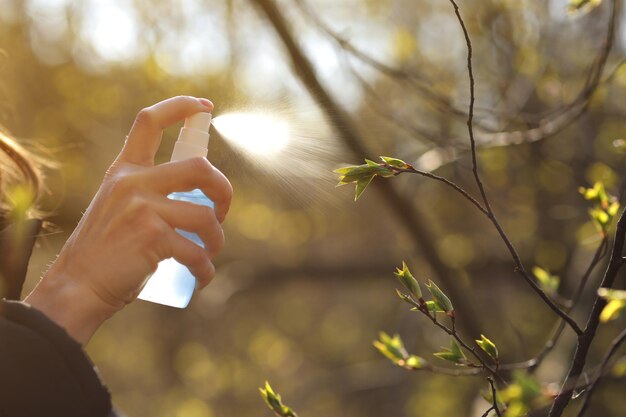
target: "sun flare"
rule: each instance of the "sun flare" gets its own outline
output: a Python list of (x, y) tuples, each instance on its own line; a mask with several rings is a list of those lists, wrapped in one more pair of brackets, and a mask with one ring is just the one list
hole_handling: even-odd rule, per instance
[(216, 130), (228, 141), (244, 150), (257, 155), (264, 155), (266, 156), (279, 153), (287, 146), (290, 140), (290, 131), (288, 122), (284, 120), (266, 113), (246, 112), (234, 112), (221, 115), (214, 118), (212, 123)]

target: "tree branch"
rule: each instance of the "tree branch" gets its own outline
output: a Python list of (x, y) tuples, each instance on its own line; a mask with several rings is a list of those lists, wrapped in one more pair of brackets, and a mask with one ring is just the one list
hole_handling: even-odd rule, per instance
[(501, 417), (501, 413), (498, 407), (497, 400), (497, 393), (493, 379), (491, 377), (487, 377), (491, 388), (492, 398), (492, 406), (488, 409), (485, 412), (481, 417), (487, 417), (492, 410), (495, 411), (497, 416)]
[[(290, 57), (296, 74), (325, 114), (328, 120), (338, 133), (343, 142), (352, 153), (360, 159), (370, 154), (369, 150), (363, 145), (364, 141), (347, 113), (342, 109), (321, 84), (318, 79), (311, 63), (297, 44), (288, 26), (284, 17), (273, 0), (251, 0), (265, 15), (272, 24), (277, 34), (280, 38)], [(420, 253), (431, 265), (446, 292), (462, 307), (458, 309), (464, 312), (464, 317), (471, 317), (472, 319), (463, 319), (462, 326), (472, 335), (479, 335), (480, 331), (476, 321), (477, 314), (471, 304), (464, 302), (465, 298), (463, 293), (457, 284), (453, 283), (452, 279), (457, 273), (445, 264), (440, 255), (433, 246), (434, 234), (425, 220), (414, 214), (412, 201), (400, 195), (388, 181), (378, 181), (373, 184), (379, 192), (387, 206), (401, 221), (404, 227), (411, 235)]]
[[(560, 417), (567, 406), (571, 398), (572, 387), (576, 385), (585, 364), (589, 348), (595, 336), (599, 323), (599, 316), (606, 303), (604, 299), (596, 295), (594, 304), (585, 328), (583, 334), (578, 337), (577, 348), (570, 369), (558, 395), (555, 400), (549, 413), (549, 417)], [(600, 287), (611, 288), (623, 263), (622, 261), (624, 244), (626, 237), (626, 211), (623, 211), (617, 224), (617, 226), (613, 248), (608, 266)]]
[(583, 332), (572, 317), (555, 304), (553, 300), (547, 295), (527, 272), (524, 267), (518, 254), (507, 235), (504, 231), (496, 217), (492, 209), (483, 184), (478, 172), (478, 168), (476, 148), (473, 125), (475, 94), (475, 83), (472, 62), (472, 56), (473, 52), (471, 40), (464, 21), (460, 14), (459, 8), (455, 0), (449, 0), (452, 5), (464, 35), (468, 52), (467, 55), (467, 65), (470, 84), (470, 101), (468, 114), (467, 125), (471, 147), (472, 169), (475, 180), (478, 187), (486, 209), (488, 212), (487, 216), (497, 230), (509, 251), (515, 262), (517, 271), (540, 297), (548, 307), (554, 311), (559, 316), (579, 335)]
[[(521, 362), (502, 365), (502, 369), (508, 370), (517, 369), (529, 369), (529, 372), (533, 372), (543, 361), (556, 345), (565, 327), (565, 321), (560, 318), (551, 336), (545, 344), (541, 351), (531, 359)], [(590, 263), (580, 280), (579, 284), (573, 297), (570, 305), (566, 311), (569, 313), (576, 307), (579, 301), (586, 283), (595, 268), (606, 254), (607, 245), (608, 241), (606, 236), (604, 236), (601, 243), (596, 250)]]
[(613, 341), (609, 349), (606, 353), (597, 371), (596, 376), (594, 380), (589, 386), (587, 393), (580, 410), (577, 416), (582, 417), (587, 409), (593, 395), (594, 391), (602, 377), (604, 373), (606, 367), (609, 361), (613, 355), (618, 349), (625, 340), (626, 342), (626, 329), (624, 329)]

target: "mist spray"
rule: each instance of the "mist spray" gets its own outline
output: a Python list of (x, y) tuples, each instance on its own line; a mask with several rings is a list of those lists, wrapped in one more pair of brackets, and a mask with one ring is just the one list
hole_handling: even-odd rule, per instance
[[(163, 260), (159, 263), (157, 269), (147, 282), (138, 297), (143, 300), (179, 308), (187, 307), (195, 289), (196, 280), (187, 267), (179, 263), (173, 258)], [(200, 112), (186, 119), (184, 125), (181, 129), (170, 160), (175, 161), (198, 157), (206, 157), (208, 152), (209, 132), (212, 117), (210, 113)], [(200, 189), (187, 192), (178, 192), (170, 194), (168, 198), (181, 201), (185, 201), (214, 208), (214, 204)], [(177, 229), (178, 233), (204, 248), (204, 243), (196, 234)]]

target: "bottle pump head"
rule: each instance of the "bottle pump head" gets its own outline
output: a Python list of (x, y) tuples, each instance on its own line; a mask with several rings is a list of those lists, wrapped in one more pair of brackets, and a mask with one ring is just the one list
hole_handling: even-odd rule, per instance
[(211, 113), (200, 112), (191, 116), (185, 120), (184, 126), (180, 131), (178, 139), (175, 144), (171, 159), (171, 161), (183, 160), (195, 157), (206, 157), (208, 152), (209, 132), (212, 117)]

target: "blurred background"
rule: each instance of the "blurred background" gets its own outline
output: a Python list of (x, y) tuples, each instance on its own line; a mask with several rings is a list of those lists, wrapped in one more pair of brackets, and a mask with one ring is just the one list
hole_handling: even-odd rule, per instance
[[(212, 99), (216, 116), (244, 112), (269, 114), (290, 128), (285, 147), (271, 148), (272, 134), (258, 132), (251, 138), (266, 141), (270, 149), (234, 145), (224, 132), (213, 131), (208, 156), (232, 181), (236, 195), (225, 228), (228, 246), (217, 261), (217, 279), (183, 311), (139, 301), (105, 324), (87, 348), (113, 395), (114, 404), (129, 416), (196, 417), (270, 415), (256, 390), (266, 379), (301, 416), (480, 416), (488, 406), (478, 393), (487, 386), (483, 379), (405, 372), (382, 358), (371, 345), (379, 331), (401, 334), (409, 350), (430, 359), (449, 339), (396, 298), (393, 270), (405, 260), (421, 282), (431, 278), (450, 294), (462, 329), (469, 338), (485, 333), (498, 345), (504, 363), (529, 359), (541, 349), (557, 319), (513, 270), (511, 258), (492, 226), (470, 204), (441, 183), (408, 174), (376, 183), (355, 204), (353, 186), (335, 188), (334, 168), (383, 155), (394, 156), (453, 180), (475, 195), (465, 122), (469, 96), (465, 41), (449, 1), (428, 0), (248, 0), (0, 0), (0, 122), (25, 143), (59, 162), (59, 169), (48, 172), (46, 205), (53, 226), (39, 242), (30, 265), (27, 289), (32, 288), (78, 222), (140, 109), (174, 95), (187, 94)], [(577, 188), (602, 181), (614, 196), (623, 188), (624, 152), (620, 140), (626, 133), (626, 66), (622, 66), (626, 39), (623, 11), (613, 15), (612, 1), (591, 2), (595, 7), (569, 14), (567, 0), (464, 0), (460, 7), (473, 43), (476, 84), (476, 123), (480, 170), (494, 209), (528, 269), (536, 264), (561, 277), (560, 296), (570, 297), (601, 240)], [(563, 340), (535, 373), (542, 383), (558, 382), (567, 370), (575, 337), (566, 329)], [(623, 416), (625, 379), (616, 374), (604, 384), (593, 402), (594, 415)], [(588, 359), (594, 366), (624, 323), (602, 326)], [(167, 161), (180, 126), (166, 130), (157, 162)], [(574, 317), (583, 324), (593, 298), (584, 296)], [(597, 287), (605, 260), (590, 278)]]

